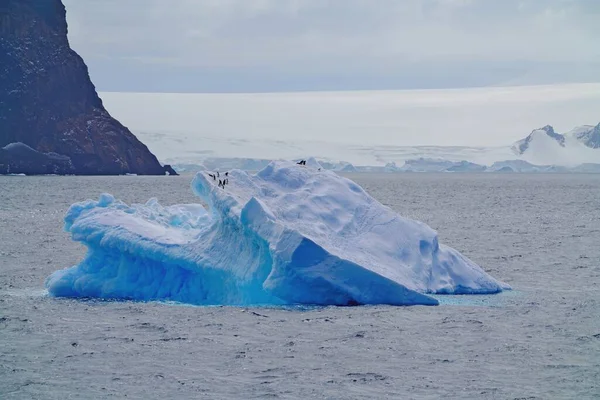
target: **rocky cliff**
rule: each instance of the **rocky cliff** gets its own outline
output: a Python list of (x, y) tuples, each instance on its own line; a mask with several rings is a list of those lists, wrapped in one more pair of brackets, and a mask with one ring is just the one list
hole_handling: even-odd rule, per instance
[[(20, 142), (43, 154), (49, 153), (69, 158), (75, 174), (122, 174), (126, 173), (164, 175), (165, 171), (156, 158), (129, 130), (112, 117), (105, 109), (89, 77), (87, 68), (81, 57), (70, 48), (67, 36), (66, 9), (60, 0), (0, 0), (0, 147), (13, 143)], [(0, 158), (0, 164), (11, 162)], [(12, 168), (11, 172), (21, 172)]]

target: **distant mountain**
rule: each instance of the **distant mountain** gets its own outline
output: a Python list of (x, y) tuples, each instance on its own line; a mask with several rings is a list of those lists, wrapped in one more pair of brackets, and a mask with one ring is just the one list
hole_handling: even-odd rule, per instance
[(555, 132), (553, 127), (549, 125), (544, 126), (544, 127), (534, 130), (525, 138), (516, 142), (512, 147), (513, 151), (517, 154), (522, 155), (529, 149), (531, 144), (535, 141), (546, 140), (550, 139), (556, 142), (560, 147), (565, 147), (565, 139), (564, 135), (559, 134)]
[(531, 148), (532, 143), (543, 141), (553, 141), (561, 147), (566, 147), (569, 139), (573, 139), (589, 148), (596, 149), (600, 148), (600, 122), (597, 126), (588, 125), (584, 125), (576, 128), (565, 134), (556, 133), (553, 127), (549, 125), (532, 131), (527, 137), (513, 144), (512, 149), (516, 154), (521, 155)]
[(592, 163), (600, 161), (600, 124), (594, 126), (586, 125), (575, 128), (565, 134), (556, 133), (552, 126), (548, 125), (533, 131), (525, 138), (514, 143), (511, 148), (512, 152), (520, 158), (533, 164), (560, 165), (573, 167), (578, 164), (585, 163)]
[(595, 126), (587, 125), (577, 128), (571, 131), (571, 135), (588, 147), (595, 149), (600, 149), (600, 123)]
[[(29, 171), (65, 171), (76, 174), (139, 174), (164, 175), (166, 171), (174, 173), (172, 169), (162, 167), (155, 156), (125, 127), (107, 112), (89, 77), (87, 67), (81, 57), (70, 48), (67, 36), (66, 9), (60, 0), (0, 0), (0, 147), (4, 147), (4, 151), (0, 152), (0, 163), (14, 173)], [(15, 150), (28, 159), (15, 161)], [(17, 144), (6, 151), (6, 145)]]

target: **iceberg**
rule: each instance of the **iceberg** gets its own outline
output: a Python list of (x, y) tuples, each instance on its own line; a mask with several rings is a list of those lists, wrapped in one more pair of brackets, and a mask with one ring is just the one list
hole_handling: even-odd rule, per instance
[(88, 248), (85, 258), (77, 265), (55, 272), (47, 278), (46, 286), (51, 295), (62, 297), (90, 297), (110, 299), (163, 300), (203, 305), (284, 305), (289, 304), (344, 305), (382, 304), (397, 305), (437, 305), (438, 301), (431, 294), (492, 294), (510, 288), (507, 284), (497, 281), (456, 250), (438, 243), (437, 233), (423, 223), (402, 217), (377, 201), (353, 181), (321, 168), (315, 160), (309, 160), (306, 166), (276, 160), (254, 175), (234, 169), (228, 173), (229, 183), (223, 188), (206, 172), (198, 172), (192, 182), (192, 189), (207, 207), (197, 204), (162, 206), (153, 198), (145, 204), (128, 205), (107, 194), (94, 201), (90, 200), (72, 205), (65, 216), (65, 229)]
[(445, 172), (481, 172), (485, 171), (487, 167), (485, 166), (463, 160), (463, 161), (453, 163), (453, 165), (445, 170)]
[(535, 165), (523, 160), (508, 160), (496, 162), (491, 166), (486, 169), (486, 172), (504, 172), (511, 173), (515, 172), (520, 173), (547, 173), (568, 172), (571, 170), (567, 167), (556, 165)]
[(590, 163), (583, 163), (585, 164), (578, 165), (578, 166), (571, 169), (570, 168), (570, 172), (589, 173), (600, 173), (600, 164)]
[(441, 172), (453, 166), (455, 164), (453, 162), (448, 160), (440, 159), (424, 158), (423, 157), (416, 159), (410, 159), (405, 161), (404, 165), (400, 167), (400, 171), (405, 172)]

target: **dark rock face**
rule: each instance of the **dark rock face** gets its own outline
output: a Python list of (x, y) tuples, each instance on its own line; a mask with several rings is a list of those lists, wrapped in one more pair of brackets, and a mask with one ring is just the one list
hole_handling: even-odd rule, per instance
[(53, 153), (41, 153), (22, 143), (12, 143), (0, 149), (0, 174), (22, 173), (28, 175), (51, 174), (67, 175), (75, 173), (75, 169), (69, 157)]
[(546, 127), (541, 128), (541, 130), (545, 131), (548, 136), (554, 139), (563, 147), (565, 146), (565, 139), (564, 135), (556, 133), (553, 127), (549, 125), (544, 126)]
[(67, 36), (66, 10), (61, 0), (0, 0), (0, 147), (12, 143), (21, 142), (42, 153), (56, 153), (70, 158), (75, 174), (122, 174), (126, 173), (164, 175), (165, 171), (156, 158), (129, 130), (108, 114), (97, 94), (88, 74), (88, 69), (80, 56), (70, 49)]

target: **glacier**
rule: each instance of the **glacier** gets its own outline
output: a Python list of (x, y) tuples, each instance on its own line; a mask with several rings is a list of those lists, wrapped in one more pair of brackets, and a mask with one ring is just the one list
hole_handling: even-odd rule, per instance
[(87, 245), (87, 254), (79, 264), (55, 272), (46, 279), (46, 286), (51, 296), (143, 300), (165, 300), (201, 305), (286, 305), (290, 304), (341, 305), (383, 304), (396, 305), (438, 305), (432, 294), (494, 294), (511, 287), (491, 277), (472, 261), (455, 250), (438, 242), (438, 233), (423, 223), (402, 217), (377, 201), (352, 181), (322, 168), (314, 159), (305, 166), (285, 161), (274, 161), (256, 174), (234, 169), (228, 173), (228, 184), (223, 188), (205, 171), (197, 173), (191, 183), (192, 189), (205, 205), (195, 204), (163, 206), (154, 198), (143, 204), (128, 205), (105, 193), (98, 199), (73, 204), (65, 215), (65, 230), (71, 233), (73, 239)]

